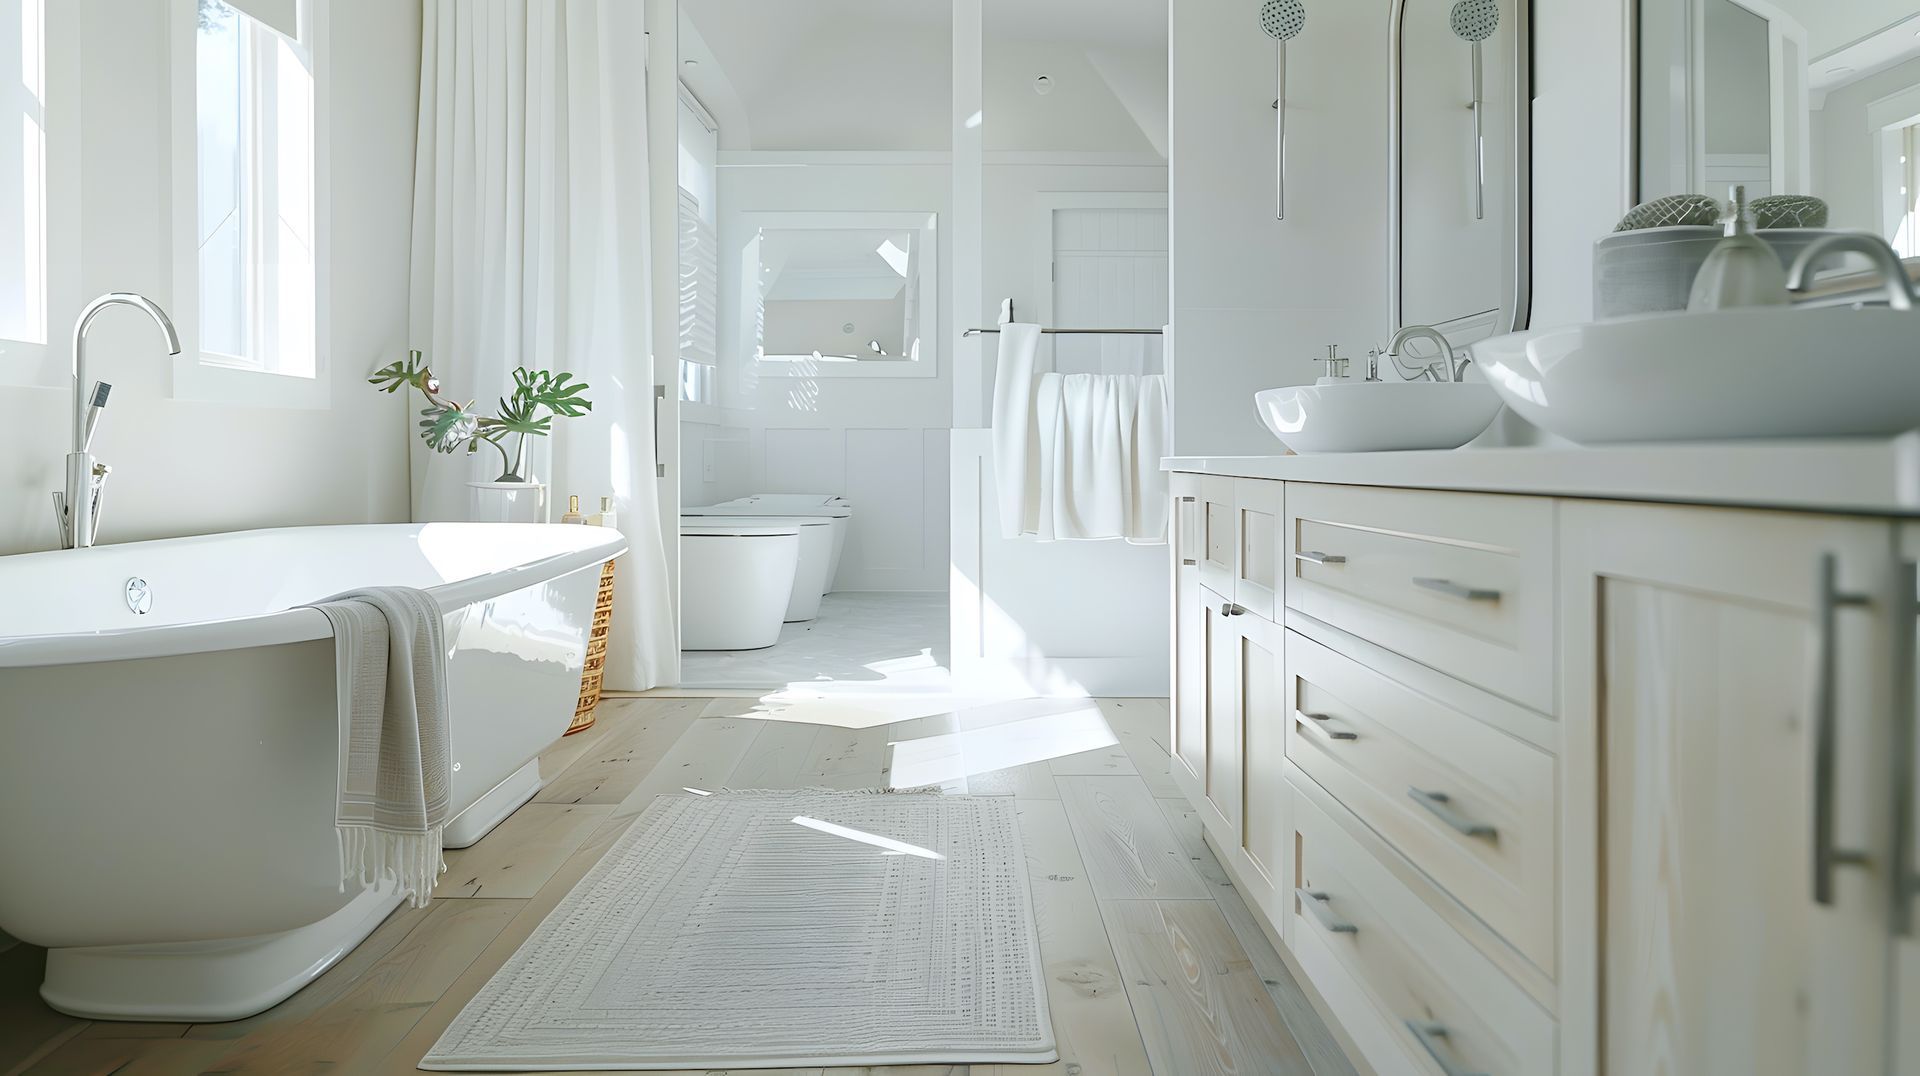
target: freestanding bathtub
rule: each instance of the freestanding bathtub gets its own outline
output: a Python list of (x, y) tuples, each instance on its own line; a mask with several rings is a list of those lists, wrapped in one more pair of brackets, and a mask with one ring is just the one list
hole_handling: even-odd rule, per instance
[(302, 605), (358, 586), (405, 585), (427, 589), (446, 615), (453, 770), (447, 847), (468, 846), (540, 789), (536, 755), (564, 733), (573, 714), (602, 563), (627, 548), (617, 531), (590, 527), (505, 524), (406, 524), (280, 529), (0, 557), (0, 930), (50, 949), (42, 995), (55, 1009), (88, 1018), (214, 1022), (252, 1015), (281, 1001), (355, 947), (401, 900), (389, 887), (340, 889), (334, 821), (338, 732), (334, 643), (326, 616)]

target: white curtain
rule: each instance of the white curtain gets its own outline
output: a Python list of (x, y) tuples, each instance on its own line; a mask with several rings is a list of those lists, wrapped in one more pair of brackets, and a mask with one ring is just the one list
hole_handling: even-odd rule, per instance
[[(556, 420), (553, 437), (534, 440), (533, 468), (559, 502), (576, 493), (590, 515), (603, 495), (612, 495), (631, 548), (617, 569), (617, 592), (605, 682), (608, 688), (637, 690), (672, 681), (677, 652), (656, 488), (650, 319), (649, 208), (643, 6), (638, 0), (425, 0), (413, 246), (413, 341), (452, 397), (490, 402), (507, 391), (516, 366), (569, 371), (589, 383), (594, 409), (587, 417)], [(414, 513), (417, 520), (460, 519), (469, 511), (467, 481), (497, 477), (501, 459), (488, 449), (475, 456), (432, 454), (415, 439)]]

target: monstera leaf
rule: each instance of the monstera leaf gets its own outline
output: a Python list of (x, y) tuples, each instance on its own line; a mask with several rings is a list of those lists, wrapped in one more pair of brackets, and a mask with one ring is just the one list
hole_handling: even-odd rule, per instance
[(435, 404), (421, 411), (422, 419), (419, 423), (423, 440), (436, 452), (452, 454), (464, 443), (471, 452), (482, 420), (464, 406)]
[(410, 351), (406, 360), (394, 362), (378, 370), (367, 379), (369, 383), (390, 394), (397, 392), (404, 387), (410, 386), (418, 389), (431, 397), (439, 392), (439, 384), (423, 361), (422, 352)]
[[(544, 407), (563, 417), (579, 417), (592, 409), (592, 402), (583, 395), (588, 388), (587, 382), (573, 380), (573, 374), (531, 370), (523, 367), (514, 371), (515, 389), (511, 399), (530, 413), (535, 407)], [(504, 405), (502, 417), (506, 417)]]
[(537, 435), (547, 435), (551, 429), (551, 417), (537, 414), (538, 404), (517, 391), (512, 397), (502, 397), (499, 402), (498, 427), (494, 427), (504, 434), (508, 432)]

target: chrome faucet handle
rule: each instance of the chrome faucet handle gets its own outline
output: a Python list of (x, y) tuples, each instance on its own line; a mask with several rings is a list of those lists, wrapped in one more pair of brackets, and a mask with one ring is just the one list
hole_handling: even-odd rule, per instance
[[(1408, 380), (1430, 380), (1444, 382), (1458, 382), (1466, 362), (1456, 358), (1456, 353), (1447, 337), (1437, 329), (1428, 325), (1407, 325), (1395, 332), (1388, 345), (1386, 354)], [(1434, 341), (1441, 350), (1437, 357), (1410, 365), (1402, 360), (1401, 351), (1407, 341), (1417, 336)]]
[(1823, 238), (1805, 249), (1795, 261), (1788, 274), (1788, 290), (1797, 295), (1804, 295), (1815, 288), (1814, 272), (1823, 261), (1835, 255), (1849, 252), (1863, 254), (1873, 262), (1874, 271), (1880, 279), (1890, 308), (1901, 311), (1914, 310), (1914, 292), (1902, 260), (1889, 244), (1879, 236), (1863, 232), (1850, 232)]

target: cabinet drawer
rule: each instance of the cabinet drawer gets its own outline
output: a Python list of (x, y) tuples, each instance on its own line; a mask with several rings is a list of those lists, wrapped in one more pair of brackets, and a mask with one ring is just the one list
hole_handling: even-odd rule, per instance
[(1556, 1071), (1556, 1029), (1551, 1017), (1356, 843), (1307, 796), (1297, 796), (1294, 805), (1298, 881), (1286, 930), (1297, 958), (1316, 985), (1327, 984), (1322, 993), (1374, 1067), (1382, 1073), (1452, 1070), (1502, 1076), (1542, 1076)]
[[(1285, 643), (1292, 727), (1285, 745), (1290, 760), (1443, 889), (1551, 977), (1556, 950), (1557, 784), (1555, 760), (1549, 753), (1291, 631)], [(1487, 698), (1487, 706), (1512, 706)]]
[(1285, 606), (1547, 714), (1553, 707), (1553, 504), (1542, 498), (1289, 484), (1285, 551), (1290, 575), (1285, 588)]

